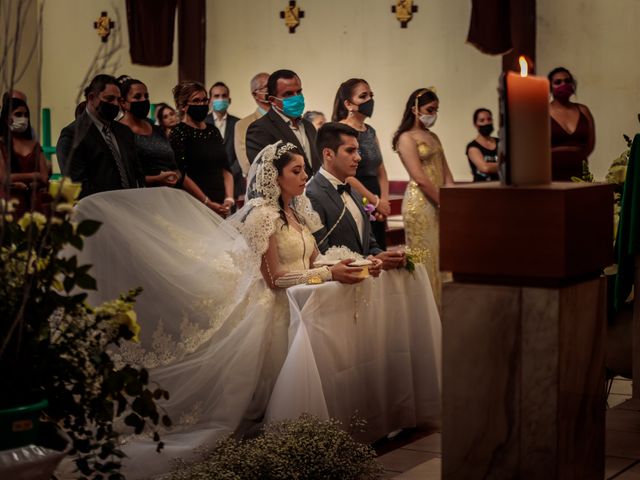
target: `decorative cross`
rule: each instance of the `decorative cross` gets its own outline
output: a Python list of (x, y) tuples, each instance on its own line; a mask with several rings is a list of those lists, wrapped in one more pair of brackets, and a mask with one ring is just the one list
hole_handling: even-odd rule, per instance
[(418, 6), (413, 4), (413, 0), (397, 0), (395, 5), (391, 7), (391, 12), (396, 14), (396, 18), (400, 21), (401, 28), (407, 28), (408, 23), (412, 18), (414, 12), (415, 14), (418, 10)]
[(280, 12), (280, 18), (285, 20), (285, 25), (288, 27), (290, 35), (291, 34), (295, 33), (295, 29), (300, 23), (300, 19), (304, 17), (305, 12), (300, 9), (296, 4), (296, 0), (290, 0), (288, 6), (284, 10)]
[(102, 11), (98, 20), (94, 24), (94, 29), (96, 29), (98, 34), (101, 38), (101, 42), (106, 42), (112, 30), (115, 26), (115, 22), (112, 21), (107, 15), (107, 11)]

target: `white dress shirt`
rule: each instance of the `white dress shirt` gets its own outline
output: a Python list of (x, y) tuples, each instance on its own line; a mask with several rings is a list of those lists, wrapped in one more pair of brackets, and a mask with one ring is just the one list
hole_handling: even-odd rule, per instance
[(227, 123), (227, 113), (225, 113), (223, 117), (221, 119), (217, 116), (215, 112), (212, 113), (213, 117), (215, 126), (218, 128), (223, 139), (225, 138), (226, 127)]
[(309, 166), (311, 166), (312, 158), (309, 140), (306, 135), (306, 132), (302, 123), (301, 119), (298, 120), (298, 125), (295, 127), (291, 119), (283, 114), (276, 108), (273, 110), (285, 121), (292, 131), (300, 143), (305, 153)]
[[(341, 195), (342, 200), (344, 201), (348, 211), (355, 221), (360, 238), (363, 242), (364, 222), (364, 218), (353, 197), (345, 191)], [(322, 167), (317, 171), (326, 178), (333, 186), (337, 190), (338, 185), (345, 185), (345, 182), (341, 181)], [(327, 225), (327, 230), (333, 226)]]

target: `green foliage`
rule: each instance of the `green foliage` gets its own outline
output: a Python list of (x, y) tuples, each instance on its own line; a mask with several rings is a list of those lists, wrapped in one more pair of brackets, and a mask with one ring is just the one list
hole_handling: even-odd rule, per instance
[(90, 265), (80, 265), (75, 252), (83, 247), (85, 238), (98, 232), (101, 223), (90, 220), (75, 223), (70, 219), (78, 189), (67, 178), (54, 191), (53, 213), (48, 216), (35, 212), (28, 212), (16, 219), (12, 201), (0, 200), (0, 392), (0, 408), (14, 407), (45, 398), (50, 403), (44, 413), (46, 418), (57, 423), (73, 441), (72, 454), (81, 477), (119, 478), (120, 460), (124, 455), (118, 447), (121, 433), (114, 427), (119, 416), (137, 435), (150, 428), (161, 449), (156, 426), (170, 424), (170, 420), (159, 411), (156, 400), (169, 397), (167, 391), (151, 386), (148, 373), (145, 369), (125, 364), (116, 364), (111, 352), (123, 342), (137, 341), (139, 329), (132, 306), (142, 289), (131, 290), (117, 299), (94, 308), (87, 304), (87, 290), (96, 290), (96, 281), (90, 274)]
[(272, 423), (266, 426), (262, 435), (256, 438), (242, 442), (230, 437), (220, 442), (215, 450), (203, 456), (202, 460), (191, 463), (180, 460), (168, 480), (198, 480), (221, 479), (229, 480), (260, 479), (280, 480), (299, 479), (321, 479), (362, 480), (378, 478), (382, 474), (382, 469), (376, 458), (375, 452), (370, 446), (356, 442), (337, 420), (324, 421), (304, 413), (300, 418)]

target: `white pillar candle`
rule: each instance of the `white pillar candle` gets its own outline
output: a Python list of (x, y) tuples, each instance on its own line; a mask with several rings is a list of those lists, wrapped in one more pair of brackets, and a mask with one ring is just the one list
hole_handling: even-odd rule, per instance
[(547, 78), (527, 75), (526, 60), (521, 56), (522, 73), (508, 72), (506, 78), (506, 85), (508, 116), (508, 151), (510, 170), (510, 184), (515, 185), (526, 185), (547, 184), (551, 182), (551, 158), (550, 135), (549, 98), (549, 83)]

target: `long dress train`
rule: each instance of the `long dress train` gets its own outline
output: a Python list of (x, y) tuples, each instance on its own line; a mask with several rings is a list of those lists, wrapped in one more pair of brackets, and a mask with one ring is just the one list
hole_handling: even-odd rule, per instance
[(84, 198), (77, 207), (77, 220), (92, 219), (104, 222), (97, 235), (87, 240), (79, 261), (93, 263), (99, 290), (88, 299), (93, 304), (116, 297), (119, 292), (140, 286), (144, 289), (135, 307), (141, 329), (139, 344), (128, 343), (118, 352), (123, 360), (149, 367), (151, 379), (170, 392), (170, 399), (162, 404), (174, 422), (173, 428), (161, 435), (165, 446), (161, 454), (155, 453), (155, 444), (145, 436), (129, 437), (123, 449), (128, 456), (124, 461), (126, 478), (139, 478), (169, 471), (171, 458), (189, 458), (199, 446), (211, 446), (238, 427), (242, 420), (259, 421), (266, 408), (273, 385), (287, 352), (289, 315), (285, 291), (268, 288), (259, 270), (260, 246), (251, 244), (262, 243), (275, 233), (281, 263), (285, 269), (296, 270), (307, 268), (315, 243), (310, 231), (299, 232), (284, 226), (277, 213), (265, 206), (252, 209), (244, 223), (256, 225), (253, 236), (245, 237), (186, 193), (174, 189), (156, 188), (101, 193)]

